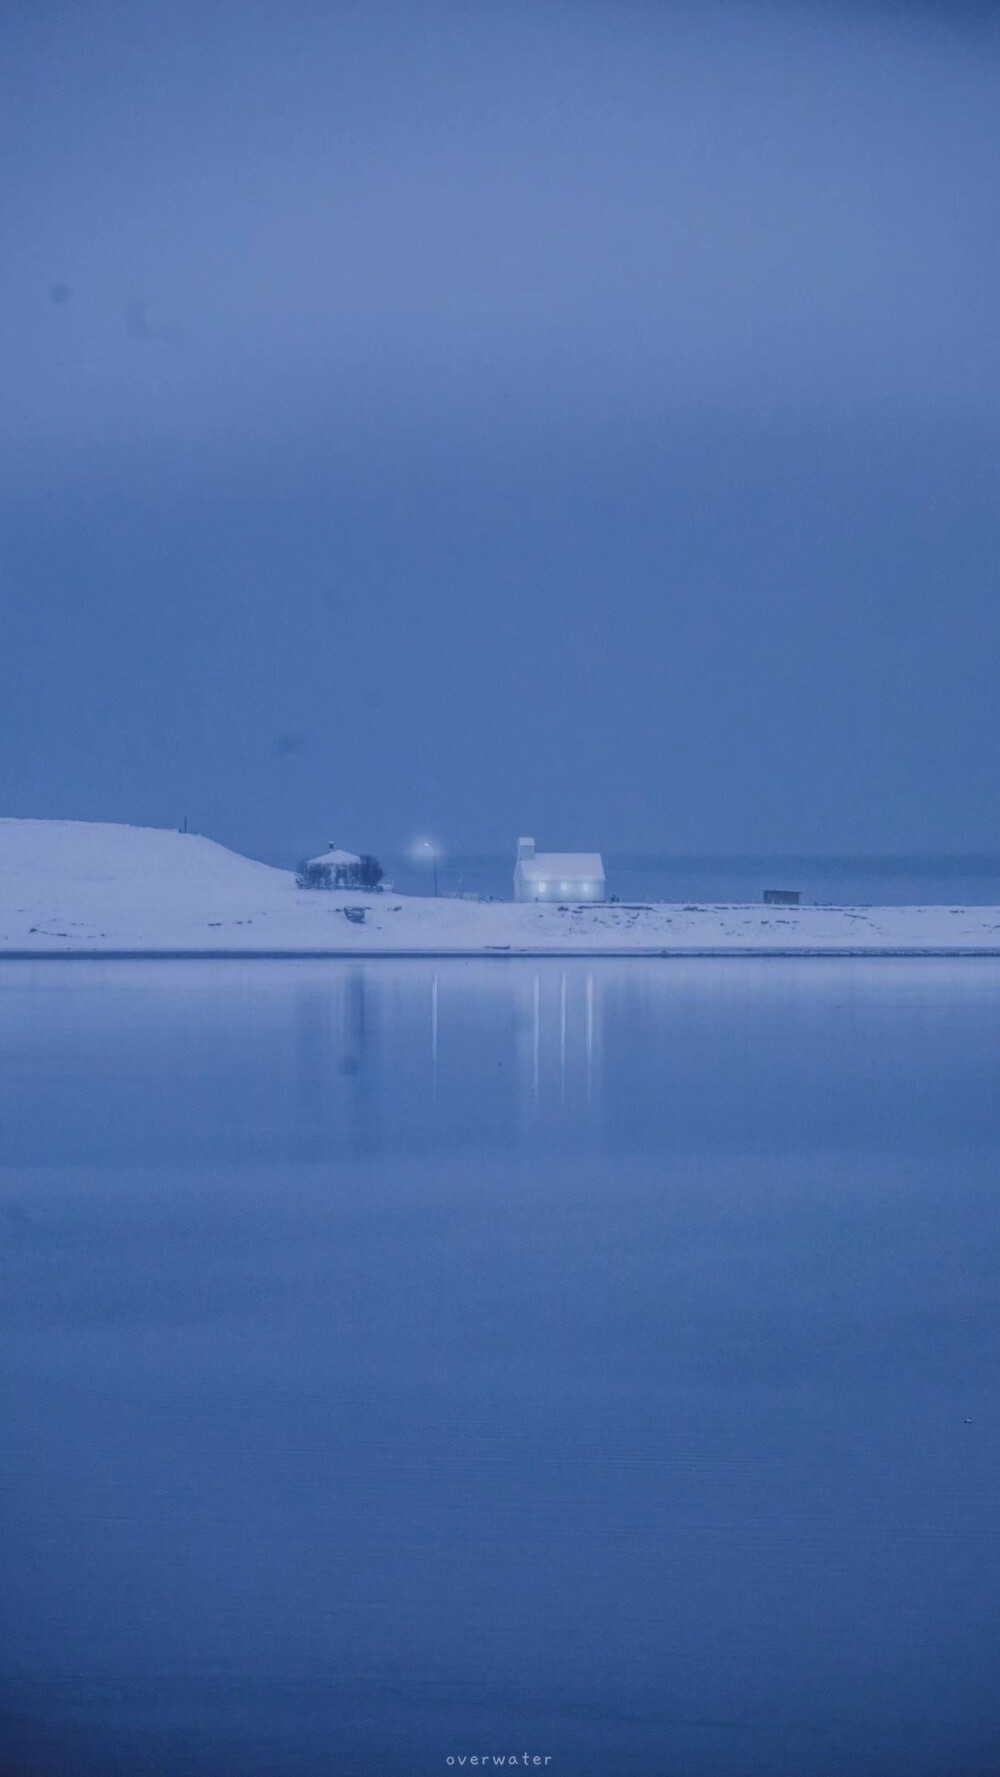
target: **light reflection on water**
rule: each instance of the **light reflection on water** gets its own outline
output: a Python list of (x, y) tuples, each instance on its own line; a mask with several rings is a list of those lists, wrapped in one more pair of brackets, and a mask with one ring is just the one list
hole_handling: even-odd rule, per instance
[(192, 1773), (446, 1773), (448, 1754), (551, 1754), (550, 1771), (636, 1774), (989, 1772), (1000, 1728), (994, 1675), (1000, 1577), (995, 1537), (1000, 964), (933, 961), (643, 961), (5, 965), (0, 971), (0, 1211), (4, 1231), (9, 1597), (2, 1634), (7, 1735), (25, 1769)]

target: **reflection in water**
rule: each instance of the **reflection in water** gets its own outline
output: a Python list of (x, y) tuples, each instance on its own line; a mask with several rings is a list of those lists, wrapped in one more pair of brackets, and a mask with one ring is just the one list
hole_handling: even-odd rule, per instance
[(992, 1126), (1000, 964), (941, 961), (643, 961), (484, 961), (317, 964), (5, 965), (0, 972), (0, 1033), (8, 1063), (1, 1085), (0, 1158), (100, 1159), (105, 1153), (323, 1160), (388, 1152), (505, 1151), (523, 1146), (636, 1150), (703, 1144), (733, 1149), (877, 1140), (938, 1144), (963, 1128), (971, 1139)]
[(0, 1619), (0, 1768), (87, 1777), (401, 1777), (448, 1770), (447, 1756), (548, 1754), (552, 1776), (907, 1777), (936, 1771), (987, 1777), (1000, 1736), (994, 1653), (1000, 1622), (995, 1506), (1000, 1461), (995, 1402), (1000, 963), (658, 961), (6, 966), (0, 968), (0, 1199), (6, 1611)]
[(594, 983), (592, 971), (588, 971), (586, 979), (586, 1094), (588, 1106), (592, 1101), (593, 1093), (594, 1027)]
[(437, 1098), (438, 1076), (438, 976), (436, 971), (432, 978), (431, 1001), (431, 1041), (432, 1063), (432, 1096), (435, 1102)]

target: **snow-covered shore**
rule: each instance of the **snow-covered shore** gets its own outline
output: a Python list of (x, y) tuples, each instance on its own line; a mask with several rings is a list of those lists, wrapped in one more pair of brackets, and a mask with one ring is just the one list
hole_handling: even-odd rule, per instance
[[(81, 955), (595, 955), (819, 955), (1000, 955), (1000, 907), (780, 907), (753, 905), (604, 904), (592, 906), (539, 905), (298, 890), (292, 873), (254, 862), (198, 835), (112, 824), (0, 819), (0, 958)], [(364, 920), (347, 918), (347, 909), (364, 910)]]

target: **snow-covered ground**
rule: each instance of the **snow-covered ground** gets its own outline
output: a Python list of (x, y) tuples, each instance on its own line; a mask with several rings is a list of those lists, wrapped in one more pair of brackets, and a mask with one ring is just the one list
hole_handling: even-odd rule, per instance
[[(124, 825), (0, 819), (0, 954), (135, 953), (443, 953), (474, 954), (619, 953), (1000, 953), (1000, 907), (775, 907), (756, 905), (605, 904), (581, 907), (298, 890), (293, 874), (244, 858), (201, 836)], [(364, 921), (348, 918), (346, 910), (364, 909)]]

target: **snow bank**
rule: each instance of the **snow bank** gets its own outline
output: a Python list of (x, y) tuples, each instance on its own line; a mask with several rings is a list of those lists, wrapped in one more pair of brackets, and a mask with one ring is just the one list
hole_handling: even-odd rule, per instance
[(89, 953), (284, 954), (701, 954), (1000, 954), (1000, 907), (848, 908), (801, 907), (498, 903), (297, 889), (293, 874), (244, 858), (199, 835), (111, 824), (0, 819), (0, 956)]

